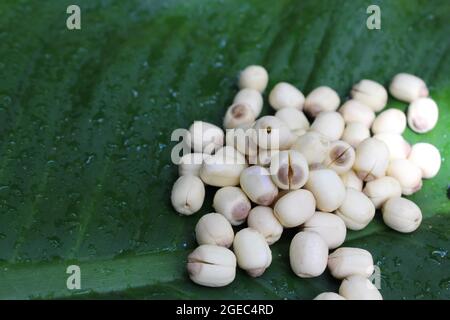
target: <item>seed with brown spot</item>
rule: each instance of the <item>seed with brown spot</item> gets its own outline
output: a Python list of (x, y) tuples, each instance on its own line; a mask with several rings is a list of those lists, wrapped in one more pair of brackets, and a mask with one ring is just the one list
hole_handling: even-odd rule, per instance
[(270, 168), (270, 172), (272, 176), (273, 181), (279, 188), (287, 190), (293, 190), (300, 189), (307, 181), (309, 174), (308, 164), (304, 156), (300, 153), (293, 150), (282, 151), (272, 157)]
[(340, 174), (342, 174), (350, 170), (354, 164), (355, 158), (355, 152), (353, 148), (347, 143), (343, 141), (339, 140), (338, 141), (332, 142), (326, 158), (324, 162), (324, 165)]
[(255, 116), (251, 106), (249, 104), (240, 102), (242, 103), (236, 103), (229, 107), (225, 115), (224, 120), (224, 127), (228, 129), (248, 125), (254, 122), (256, 117)]
[(229, 220), (232, 225), (238, 225), (242, 224), (245, 220), (251, 208), (251, 204), (244, 192), (238, 187), (223, 187), (217, 191), (214, 197), (213, 202), (213, 206), (217, 212), (222, 214)]
[(278, 189), (271, 179), (269, 170), (263, 167), (259, 166), (251, 166), (246, 169), (241, 173), (240, 180), (241, 187), (242, 189), (252, 201), (260, 205), (269, 206), (274, 200), (278, 193)]

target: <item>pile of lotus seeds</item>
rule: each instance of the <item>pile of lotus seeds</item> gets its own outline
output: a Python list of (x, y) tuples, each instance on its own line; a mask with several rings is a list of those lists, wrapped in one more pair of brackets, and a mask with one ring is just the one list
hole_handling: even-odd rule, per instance
[[(369, 279), (374, 271), (373, 257), (366, 249), (341, 247), (346, 237), (346, 230), (361, 230), (369, 224), (379, 208), (386, 225), (399, 232), (410, 233), (418, 228), (422, 220), (421, 210), (415, 203), (403, 197), (421, 190), (422, 180), (434, 177), (440, 169), (441, 157), (437, 148), (427, 143), (417, 143), (412, 146), (401, 136), (407, 125), (417, 133), (424, 133), (433, 129), (438, 119), (438, 106), (430, 97), (425, 81), (413, 75), (404, 73), (397, 74), (390, 84), (389, 91), (396, 99), (409, 103), (406, 115), (398, 109), (383, 110), (388, 102), (388, 91), (380, 84), (371, 80), (362, 80), (354, 85), (350, 93), (350, 99), (342, 104), (337, 93), (329, 87), (323, 86), (316, 88), (305, 97), (295, 86), (284, 82), (275, 84), (267, 99), (276, 112), (274, 116), (259, 116), (263, 106), (263, 93), (268, 83), (268, 74), (264, 67), (253, 65), (244, 69), (239, 76), (240, 89), (226, 113), (223, 122), (226, 132), (211, 123), (195, 120), (185, 137), (190, 152), (182, 156), (179, 162), (179, 177), (172, 188), (171, 200), (176, 211), (183, 215), (190, 215), (201, 209), (205, 194), (205, 185), (219, 187), (213, 199), (214, 212), (201, 217), (195, 228), (196, 239), (199, 245), (188, 257), (187, 270), (192, 281), (203, 286), (216, 287), (226, 286), (235, 279), (237, 265), (253, 277), (261, 276), (273, 261), (270, 246), (279, 240), (285, 228), (297, 228), (299, 232), (292, 238), (289, 252), (292, 271), (300, 278), (319, 277), (327, 267), (335, 278), (342, 280), (339, 293), (325, 292), (314, 298), (323, 300), (346, 299), (382, 299), (381, 294)], [(233, 227), (248, 224), (235, 234)]]

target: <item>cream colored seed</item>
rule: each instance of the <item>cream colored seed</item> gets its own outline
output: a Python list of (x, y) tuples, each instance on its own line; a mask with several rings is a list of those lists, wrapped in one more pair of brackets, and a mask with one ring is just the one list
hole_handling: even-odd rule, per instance
[(297, 135), (302, 132), (306, 132), (309, 129), (310, 125), (308, 120), (303, 112), (297, 109), (293, 108), (285, 108), (278, 110), (275, 114), (276, 117), (283, 121), (292, 132)]
[(324, 136), (331, 141), (339, 140), (344, 132), (345, 123), (342, 117), (338, 112), (332, 111), (327, 111), (319, 113), (314, 121), (311, 126), (312, 131), (318, 132)]
[(355, 152), (352, 146), (351, 146), (346, 142), (339, 140), (331, 143), (327, 155), (326, 159), (324, 161), (324, 165), (329, 168), (335, 171), (339, 174), (342, 174), (352, 169), (355, 159)]
[(357, 147), (361, 142), (370, 137), (370, 130), (363, 124), (359, 122), (351, 122), (347, 124), (342, 135), (341, 139), (346, 142), (350, 144), (353, 148), (357, 148)]
[(389, 176), (385, 176), (371, 181), (366, 184), (364, 188), (363, 192), (367, 195), (374, 205), (377, 210), (388, 200), (395, 197), (400, 197), (402, 193), (401, 184), (394, 178)]
[(353, 275), (343, 280), (339, 289), (339, 294), (345, 298), (349, 300), (381, 300), (383, 299), (380, 293), (376, 287), (372, 283), (369, 279), (360, 275)]
[(389, 109), (384, 111), (378, 115), (373, 123), (371, 130), (373, 134), (383, 133), (402, 134), (406, 128), (406, 118), (405, 113), (397, 109)]
[(249, 88), (244, 88), (238, 92), (234, 98), (233, 103), (234, 104), (248, 104), (251, 108), (255, 117), (259, 116), (262, 110), (263, 106), (263, 98), (260, 92), (257, 90)]
[(292, 269), (296, 275), (302, 278), (310, 278), (320, 276), (325, 271), (327, 263), (328, 253), (328, 247), (324, 240), (315, 232), (303, 231), (295, 235), (291, 242), (289, 251), (290, 259), (290, 264)]
[(363, 186), (363, 182), (352, 169), (340, 175), (340, 177), (343, 182), (345, 187), (348, 188), (352, 188), (358, 191), (362, 191)]
[(411, 161), (406, 159), (398, 159), (391, 161), (387, 170), (387, 175), (392, 177), (396, 179), (400, 183), (402, 190), (402, 195), (410, 195), (418, 191), (422, 188), (422, 172), (420, 168)]
[(313, 300), (346, 300), (345, 298), (338, 294), (333, 292), (324, 292), (315, 297)]
[(276, 84), (272, 90), (269, 95), (269, 102), (272, 107), (276, 110), (284, 108), (295, 108), (299, 110), (303, 109), (305, 98), (302, 92), (292, 85), (288, 83), (284, 82), (279, 82), (281, 83)]
[(270, 176), (270, 172), (265, 168), (260, 166), (251, 166), (243, 171), (240, 177), (240, 184), (242, 189), (253, 202), (262, 205), (267, 206), (271, 204), (276, 197), (278, 193), (278, 189), (272, 180)]
[(312, 192), (316, 200), (317, 209), (327, 212), (332, 212), (341, 206), (345, 198), (346, 190), (342, 181), (335, 171), (328, 169), (319, 169), (310, 171), (309, 178), (305, 186), (306, 189)]
[(304, 156), (300, 153), (293, 150), (282, 151), (274, 155), (271, 160), (270, 171), (273, 181), (279, 188), (287, 190), (293, 190), (300, 189), (307, 182), (309, 175), (309, 171), (308, 164)]
[(182, 176), (177, 179), (173, 186), (171, 194), (171, 201), (174, 208), (177, 212), (186, 215), (191, 215), (196, 212), (200, 210), (203, 204), (205, 195), (205, 190), (203, 182), (196, 176), (192, 175), (185, 175), (187, 176)]
[(439, 151), (434, 145), (427, 143), (418, 143), (412, 146), (411, 152), (408, 159), (417, 166), (421, 169), (423, 178), (428, 179), (435, 177), (438, 173), (440, 169), (441, 165), (441, 156)]
[(201, 153), (191, 153), (183, 156), (180, 160), (178, 167), (179, 176), (186, 175), (192, 175), (199, 176), (203, 161), (206, 156), (207, 155), (205, 155)]
[(213, 201), (213, 206), (216, 211), (217, 212), (225, 216), (226, 219), (233, 225), (239, 225), (243, 223), (247, 217), (251, 208), (251, 204), (246, 195), (239, 187), (230, 187), (224, 187), (218, 190), (215, 195)]
[(251, 65), (242, 70), (239, 79), (239, 86), (241, 89), (245, 88), (249, 88), (257, 90), (260, 92), (263, 92), (267, 86), (269, 77), (267, 72), (265, 68), (261, 66), (255, 65)]
[(292, 146), (291, 149), (299, 152), (307, 159), (308, 165), (313, 166), (321, 163), (325, 160), (330, 144), (329, 140), (322, 135), (316, 132), (307, 132), (307, 133), (299, 137)]
[(411, 74), (403, 73), (399, 73), (393, 78), (389, 88), (390, 93), (399, 100), (407, 102), (411, 102), (418, 99), (422, 97), (427, 97), (429, 93), (428, 89), (424, 81), (418, 77)]
[(225, 146), (217, 151), (214, 155), (205, 158), (200, 173), (200, 177), (205, 184), (219, 187), (228, 186), (233, 186), (238, 185), (241, 173), (247, 166), (245, 157), (235, 149), (229, 146)]
[(326, 243), (329, 249), (333, 249), (338, 247), (345, 241), (346, 233), (346, 227), (344, 222), (341, 218), (336, 215), (331, 213), (321, 212), (315, 212), (313, 216), (304, 223), (303, 228), (304, 231), (309, 231), (318, 233)]
[(328, 260), (328, 267), (332, 275), (337, 279), (342, 279), (354, 275), (360, 275), (365, 277), (369, 277), (374, 271), (374, 264), (372, 256), (369, 251), (362, 249), (358, 248), (344, 247), (339, 248), (329, 255)]
[(389, 199), (382, 207), (383, 220), (389, 227), (399, 232), (405, 233), (409, 233), (414, 231), (418, 228), (422, 221), (422, 214), (420, 208), (413, 202), (404, 198), (398, 197)]
[(252, 128), (248, 128), (245, 126), (241, 128), (237, 128), (226, 130), (226, 145), (233, 147), (238, 150), (242, 154), (250, 156), (255, 156), (258, 151), (258, 147), (251, 137), (252, 132)]
[(373, 204), (369, 198), (365, 194), (361, 192), (351, 188), (347, 188), (345, 198), (341, 206), (336, 210), (336, 214), (343, 219), (348, 229), (353, 230), (360, 230), (364, 228), (371, 222), (374, 217), (375, 213), (375, 208)]
[(362, 180), (367, 182), (383, 176), (385, 176), (387, 168), (389, 164), (389, 158), (390, 154), (388, 149), (385, 143), (377, 139), (372, 138), (368, 138), (360, 143), (356, 149), (355, 160), (354, 164), (353, 169)]
[(224, 118), (223, 125), (226, 129), (237, 128), (235, 127), (245, 126), (254, 123), (256, 118), (251, 106), (247, 103), (239, 102), (241, 103), (236, 103), (232, 105), (228, 108)]
[(274, 116), (265, 116), (258, 119), (255, 123), (252, 138), (254, 142), (258, 144), (258, 146), (264, 149), (271, 149), (282, 150), (289, 149), (297, 137), (292, 133), (284, 122)]
[(372, 108), (373, 111), (378, 112), (382, 110), (386, 106), (388, 95), (386, 89), (380, 84), (374, 81), (370, 80), (364, 79), (354, 85), (351, 91), (352, 98), (361, 102)]
[(343, 118), (346, 123), (359, 122), (363, 124), (366, 128), (370, 128), (375, 118), (375, 112), (368, 106), (357, 100), (352, 99), (347, 101), (340, 107), (339, 111)]
[(320, 112), (325, 111), (335, 111), (339, 107), (340, 101), (339, 95), (331, 88), (326, 86), (322, 86), (315, 89), (307, 95), (305, 102), (304, 107), (305, 112), (309, 114), (312, 117), (316, 117)]
[(234, 233), (232, 227), (230, 223), (222, 214), (216, 213), (210, 213), (201, 217), (197, 223), (195, 228), (196, 240), (199, 245), (208, 244), (221, 246), (226, 247), (230, 247), (233, 242), (234, 237)]
[(400, 134), (384, 133), (379, 133), (372, 137), (385, 143), (389, 151), (389, 160), (400, 159), (406, 159), (410, 153), (411, 147), (407, 141)]
[(195, 153), (200, 153), (211, 154), (222, 147), (224, 143), (224, 133), (222, 129), (215, 125), (207, 122), (201, 121), (194, 121), (194, 122), (189, 129), (189, 133), (187, 137), (187, 142), (191, 147)]
[(246, 228), (239, 231), (236, 235), (233, 243), (233, 247), (239, 267), (246, 271), (251, 277), (258, 277), (262, 275), (266, 269), (270, 266), (272, 259), (271, 251), (263, 235), (251, 228)]
[(278, 220), (284, 227), (289, 228), (299, 226), (312, 217), (315, 211), (316, 203), (313, 195), (310, 191), (306, 190), (296, 190), (288, 193), (279, 199), (276, 203), (274, 207), (274, 214)]
[(265, 238), (268, 244), (271, 245), (280, 239), (283, 231), (283, 227), (274, 215), (272, 208), (263, 206), (257, 206), (251, 210), (249, 214), (247, 219), (247, 223), (249, 227), (254, 229), (261, 233)]
[(438, 120), (439, 114), (439, 110), (437, 105), (433, 99), (429, 98), (419, 98), (411, 103), (408, 108), (407, 117), (408, 124), (410, 128), (414, 131), (418, 133), (425, 133), (431, 131), (436, 125)]
[(228, 285), (235, 279), (236, 267), (236, 258), (232, 251), (222, 246), (210, 245), (199, 245), (188, 257), (187, 270), (190, 278), (192, 281), (200, 285), (211, 287), (220, 287)]

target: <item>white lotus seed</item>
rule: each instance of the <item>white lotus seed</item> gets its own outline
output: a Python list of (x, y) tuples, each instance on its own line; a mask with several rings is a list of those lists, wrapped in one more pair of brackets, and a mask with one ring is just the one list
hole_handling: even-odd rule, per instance
[(338, 140), (331, 143), (328, 151), (327, 156), (324, 161), (324, 165), (330, 169), (335, 170), (338, 174), (342, 174), (352, 169), (355, 159), (355, 152), (352, 146), (351, 146), (346, 142)]
[(352, 188), (358, 191), (362, 191), (363, 187), (363, 182), (352, 169), (340, 175), (340, 177), (346, 188)]
[(249, 104), (240, 102), (241, 103), (235, 103), (228, 108), (223, 121), (223, 126), (227, 129), (235, 128), (248, 125), (254, 123), (256, 118), (251, 106)]
[(351, 188), (347, 188), (345, 198), (341, 206), (336, 210), (336, 214), (343, 219), (348, 229), (353, 230), (359, 230), (363, 229), (371, 222), (374, 217), (375, 213), (375, 208), (373, 204), (369, 198), (365, 194), (361, 192)]
[(320, 235), (314, 232), (303, 231), (296, 234), (292, 240), (290, 246), (289, 255), (290, 253), (290, 264), (292, 269), (296, 275), (302, 278), (308, 278), (320, 276), (325, 270), (327, 265), (328, 251), (328, 247), (324, 240), (320, 236)]
[(199, 176), (200, 172), (204, 159), (207, 155), (200, 153), (189, 153), (191, 154), (186, 154), (182, 157), (181, 158), (178, 166), (178, 170), (179, 176), (186, 175), (192, 175)]
[(344, 222), (341, 218), (334, 214), (325, 212), (315, 212), (313, 216), (304, 223), (303, 228), (304, 231), (309, 231), (318, 233), (326, 243), (329, 249), (333, 249), (338, 247), (345, 241), (346, 233), (346, 227)]
[(386, 133), (398, 134), (402, 134), (406, 128), (406, 117), (405, 113), (400, 110), (392, 108), (382, 112), (377, 116), (372, 125), (371, 129), (373, 134)]
[(220, 287), (228, 285), (235, 279), (236, 267), (236, 258), (232, 251), (222, 246), (210, 245), (201, 245), (194, 250), (188, 257), (187, 269), (190, 279), (194, 282), (201, 285), (211, 287)]
[(310, 171), (309, 178), (305, 186), (306, 189), (312, 192), (316, 200), (317, 208), (321, 211), (332, 212), (341, 206), (345, 198), (346, 190), (342, 181), (335, 171), (328, 169), (318, 169)]
[(396, 179), (400, 183), (402, 190), (402, 195), (410, 195), (418, 191), (422, 188), (422, 172), (420, 168), (411, 161), (407, 159), (398, 159), (391, 161), (387, 170), (387, 175), (392, 177)]
[(345, 124), (344, 120), (340, 114), (340, 113), (333, 111), (323, 112), (319, 113), (314, 121), (311, 126), (311, 130), (319, 133), (323, 135), (327, 138), (332, 141), (339, 140), (344, 132)]
[(259, 116), (262, 110), (263, 106), (263, 98), (260, 92), (257, 90), (249, 88), (246, 88), (239, 91), (234, 98), (233, 103), (234, 104), (248, 104), (252, 109), (254, 116), (257, 117)]
[(400, 197), (402, 193), (402, 189), (400, 183), (394, 178), (389, 176), (385, 176), (371, 181), (366, 184), (364, 188), (363, 192), (367, 195), (374, 205), (376, 209), (379, 209), (385, 202), (391, 198)]
[(274, 215), (272, 208), (263, 206), (257, 206), (250, 211), (247, 219), (247, 223), (249, 227), (255, 229), (264, 236), (268, 244), (271, 245), (280, 239), (283, 231), (283, 227)]
[(269, 78), (268, 73), (264, 67), (257, 65), (250, 65), (243, 70), (240, 74), (239, 81), (239, 86), (241, 89), (245, 88), (249, 88), (257, 90), (260, 92), (263, 92), (267, 86)]
[(297, 137), (292, 133), (284, 122), (274, 116), (265, 116), (258, 119), (255, 123), (252, 138), (254, 142), (258, 144), (259, 147), (266, 149), (275, 149), (282, 150), (289, 149)]
[(239, 267), (245, 270), (250, 276), (255, 277), (261, 276), (271, 263), (272, 259), (271, 251), (263, 235), (251, 228), (246, 228), (239, 231), (236, 235), (233, 243), (233, 247)]
[(333, 292), (324, 292), (315, 297), (313, 300), (346, 300), (345, 298), (338, 294)]
[(378, 290), (369, 279), (360, 275), (353, 275), (343, 280), (339, 289), (339, 294), (345, 298), (349, 300), (382, 300), (383, 298)]
[(309, 114), (312, 117), (316, 117), (320, 112), (325, 111), (336, 111), (340, 104), (340, 99), (338, 94), (332, 88), (325, 86), (320, 86), (309, 93), (305, 100), (304, 107), (305, 112)]
[(355, 160), (354, 164), (353, 169), (357, 174), (363, 181), (370, 181), (380, 177), (385, 176), (387, 168), (389, 164), (389, 159), (390, 155), (389, 150), (385, 143), (380, 140), (372, 138), (368, 138), (360, 143), (356, 149)]
[(329, 140), (322, 135), (316, 132), (307, 132), (307, 133), (299, 137), (292, 146), (291, 149), (299, 152), (307, 159), (308, 165), (313, 166), (322, 163), (326, 158), (330, 143)]
[(251, 204), (246, 195), (239, 187), (235, 187), (227, 186), (229, 187), (224, 187), (218, 190), (215, 195), (213, 201), (213, 206), (216, 211), (221, 214), (233, 225), (239, 225), (243, 223), (247, 217), (251, 208)]
[(384, 142), (387, 147), (389, 151), (389, 160), (400, 159), (406, 159), (410, 153), (411, 147), (407, 141), (400, 134), (386, 133), (380, 133), (373, 136), (376, 139)]
[(204, 201), (205, 193), (205, 188), (203, 182), (197, 176), (191, 175), (187, 175), (185, 176), (180, 176), (176, 181), (173, 186), (171, 194), (171, 201), (174, 208), (178, 213), (185, 215), (191, 215), (201, 209)]
[(240, 177), (240, 184), (242, 189), (253, 202), (260, 205), (269, 206), (273, 202), (276, 197), (278, 193), (278, 189), (272, 180), (270, 176), (270, 172), (265, 168), (260, 166), (252, 166), (245, 169), (242, 173)]
[(416, 143), (412, 148), (408, 159), (416, 165), (421, 169), (423, 178), (428, 179), (435, 177), (438, 173), (440, 169), (441, 165), (441, 156), (439, 151), (434, 145), (427, 143)]
[(217, 151), (214, 155), (206, 157), (200, 171), (200, 177), (205, 184), (221, 187), (226, 186), (234, 186), (239, 184), (240, 174), (247, 166), (245, 157), (235, 149), (229, 146), (225, 146)]
[(276, 84), (272, 90), (269, 95), (269, 102), (272, 107), (276, 110), (284, 108), (295, 108), (301, 110), (303, 109), (305, 98), (302, 92), (292, 85), (288, 83), (284, 82), (279, 82), (281, 83)]
[(437, 105), (433, 99), (429, 98), (419, 98), (411, 103), (408, 108), (407, 117), (408, 124), (410, 128), (414, 131), (418, 133), (425, 133), (431, 131), (436, 125), (438, 120), (439, 114), (439, 110)]
[(288, 193), (282, 197), (275, 203), (274, 210), (274, 214), (278, 220), (284, 227), (289, 228), (298, 226), (302, 224), (306, 221), (313, 216), (316, 206), (316, 202), (313, 195), (310, 191), (306, 190), (296, 190)]
[(378, 112), (382, 110), (386, 106), (387, 102), (388, 96), (386, 89), (380, 84), (374, 81), (370, 80), (364, 79), (354, 85), (351, 91), (351, 95), (353, 99), (357, 100), (370, 107), (373, 111)]
[(418, 99), (422, 97), (427, 97), (429, 93), (428, 89), (425, 82), (417, 76), (411, 74), (403, 73), (399, 73), (393, 78), (389, 88), (390, 94), (399, 100), (407, 102), (411, 102)]
[(275, 114), (276, 117), (283, 121), (292, 132), (297, 135), (301, 135), (302, 132), (306, 132), (309, 129), (310, 125), (308, 120), (303, 112), (297, 109), (293, 108), (285, 108), (278, 110)]
[(399, 232), (405, 233), (409, 233), (415, 231), (420, 225), (422, 221), (422, 213), (419, 207), (413, 202), (404, 198), (398, 197), (389, 199), (382, 207), (383, 220), (389, 227)]
[(271, 160), (270, 171), (273, 181), (279, 188), (287, 190), (293, 190), (300, 189), (306, 182), (308, 180), (309, 172), (308, 164), (304, 156), (300, 153), (294, 150), (289, 150), (287, 151), (282, 151), (274, 155)]
[(363, 123), (359, 122), (348, 122), (344, 130), (343, 134), (341, 138), (344, 141), (348, 143), (354, 148), (356, 149), (359, 144), (366, 139), (370, 137), (370, 131)]
[(187, 142), (191, 147), (195, 153), (200, 153), (211, 154), (215, 151), (222, 147), (224, 143), (224, 133), (222, 129), (215, 125), (207, 122), (201, 121), (194, 121), (194, 122), (189, 129), (189, 135), (185, 138), (187, 138)]
[(238, 150), (242, 154), (250, 156), (255, 156), (258, 152), (258, 147), (251, 137), (252, 133), (252, 128), (241, 127), (243, 128), (237, 128), (226, 130), (226, 135), (225, 137), (226, 141), (226, 145), (233, 147)]
[(216, 245), (226, 247), (230, 247), (233, 242), (234, 237), (234, 233), (232, 227), (230, 223), (222, 214), (216, 213), (210, 213), (201, 217), (197, 223), (195, 229), (196, 239), (198, 244), (201, 245), (205, 244)]
[(362, 249), (358, 248), (344, 247), (339, 248), (329, 255), (328, 260), (328, 267), (332, 275), (337, 279), (343, 279), (353, 275), (360, 275), (366, 277), (368, 277), (373, 274), (374, 270), (374, 264), (372, 256), (369, 251)]
[(343, 104), (339, 109), (339, 111), (344, 119), (345, 123), (355, 122), (359, 122), (363, 124), (368, 128), (370, 128), (375, 118), (375, 112), (368, 106), (359, 101), (352, 99), (350, 99)]

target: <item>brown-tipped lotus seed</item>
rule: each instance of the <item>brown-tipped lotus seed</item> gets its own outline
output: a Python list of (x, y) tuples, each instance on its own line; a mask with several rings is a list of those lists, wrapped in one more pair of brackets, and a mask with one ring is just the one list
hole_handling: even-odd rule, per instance
[(341, 218), (334, 214), (325, 212), (315, 212), (313, 216), (304, 223), (303, 228), (304, 231), (309, 231), (318, 233), (326, 243), (329, 249), (333, 249), (338, 247), (345, 241), (346, 233), (346, 227), (344, 222)]
[(233, 247), (239, 267), (246, 271), (250, 276), (255, 277), (261, 276), (270, 265), (272, 260), (272, 256), (271, 251), (263, 235), (254, 229), (250, 228), (246, 228), (239, 231), (236, 235), (233, 243)]
[(433, 129), (436, 125), (438, 120), (439, 114), (439, 110), (437, 105), (433, 99), (429, 98), (419, 98), (411, 103), (408, 108), (407, 117), (408, 124), (410, 128), (414, 131), (418, 133), (425, 133)]
[(374, 205), (377, 210), (388, 200), (395, 197), (400, 197), (402, 193), (401, 185), (395, 178), (386, 176), (371, 181), (366, 184), (364, 188), (363, 192), (367, 195)]
[(297, 109), (293, 108), (285, 108), (278, 110), (275, 114), (276, 117), (283, 121), (292, 132), (297, 135), (302, 135), (299, 133), (305, 132), (309, 129), (310, 125), (308, 120), (303, 112)]
[(263, 98), (260, 92), (257, 90), (249, 88), (246, 88), (239, 91), (234, 98), (233, 103), (234, 104), (248, 104), (251, 108), (255, 117), (259, 116), (262, 110), (263, 106)]
[(235, 279), (236, 267), (236, 258), (232, 251), (222, 246), (210, 245), (201, 245), (194, 250), (188, 257), (187, 269), (190, 279), (194, 282), (201, 285), (211, 287), (220, 287), (228, 285)]
[(252, 137), (254, 142), (258, 144), (258, 146), (264, 149), (273, 149), (282, 150), (289, 149), (297, 137), (292, 133), (284, 122), (274, 116), (265, 116), (258, 119), (255, 123)]
[(213, 201), (213, 206), (216, 211), (217, 212), (225, 216), (226, 219), (233, 225), (239, 225), (245, 222), (251, 208), (251, 204), (246, 195), (239, 187), (224, 187), (218, 190), (215, 195)]
[(392, 177), (396, 179), (400, 183), (402, 190), (402, 195), (410, 195), (418, 191), (422, 188), (422, 172), (420, 168), (411, 161), (407, 159), (397, 159), (391, 161), (387, 170), (387, 175)]
[(187, 176), (182, 176), (177, 179), (173, 186), (171, 194), (171, 201), (174, 208), (177, 212), (186, 215), (190, 215), (200, 210), (203, 204), (205, 195), (205, 188), (203, 182), (197, 176), (191, 175), (185, 175)]
[(249, 88), (257, 90), (260, 92), (263, 92), (267, 86), (269, 78), (268, 73), (264, 67), (257, 65), (249, 65), (245, 69), (241, 71), (239, 78), (239, 86), (241, 89), (245, 88)]
[(359, 122), (351, 122), (347, 124), (342, 135), (341, 139), (346, 142), (350, 144), (352, 147), (356, 149), (359, 144), (366, 139), (370, 137), (370, 130), (363, 124)]
[(281, 83), (276, 84), (272, 90), (269, 95), (269, 102), (272, 107), (276, 110), (284, 108), (295, 108), (301, 110), (303, 109), (305, 98), (302, 92), (292, 85), (288, 83), (284, 82), (279, 82)]
[(240, 174), (247, 166), (245, 157), (235, 149), (229, 146), (225, 146), (217, 151), (214, 155), (206, 157), (200, 171), (200, 177), (205, 184), (221, 187), (226, 186), (234, 186), (239, 184)]
[(226, 129), (229, 129), (247, 125), (254, 123), (256, 118), (251, 106), (246, 103), (241, 102), (239, 103), (235, 103), (228, 108), (224, 118), (223, 125)]
[(343, 280), (339, 289), (339, 294), (345, 298), (349, 300), (381, 300), (383, 299), (379, 291), (371, 281), (365, 277), (360, 275), (353, 275)]
[(330, 144), (329, 140), (319, 133), (315, 132), (307, 132), (307, 133), (299, 137), (292, 146), (291, 149), (299, 152), (307, 159), (308, 165), (313, 166), (321, 163), (325, 160)]
[(276, 203), (274, 207), (274, 214), (282, 225), (287, 228), (295, 227), (300, 225), (312, 217), (315, 211), (316, 203), (313, 195), (310, 191), (306, 190), (296, 190), (288, 193), (279, 199)]
[(441, 156), (439, 151), (434, 145), (427, 143), (415, 143), (412, 148), (408, 159), (421, 169), (423, 178), (428, 179), (432, 178), (437, 175), (440, 169), (441, 165)]
[(346, 188), (352, 188), (358, 191), (362, 191), (363, 187), (363, 182), (352, 169), (340, 175), (340, 177)]
[(281, 236), (283, 231), (283, 227), (274, 215), (272, 208), (263, 206), (257, 206), (250, 211), (247, 219), (247, 223), (249, 227), (254, 229), (261, 233), (265, 238), (269, 246), (279, 240)]
[(352, 146), (351, 146), (346, 142), (339, 140), (331, 143), (328, 151), (327, 156), (324, 161), (324, 165), (330, 169), (335, 170), (338, 174), (342, 174), (352, 169), (355, 159), (355, 152)]
[(339, 140), (344, 132), (345, 123), (342, 117), (338, 112), (332, 111), (325, 111), (327, 112), (322, 112), (318, 114), (311, 126), (312, 131), (318, 132), (327, 138), (331, 141)]
[(198, 244), (201, 245), (205, 244), (216, 245), (226, 247), (230, 247), (233, 242), (234, 236), (233, 228), (230, 223), (222, 214), (216, 213), (210, 213), (201, 217), (197, 223), (195, 229), (196, 239)]
[(259, 166), (252, 166), (247, 168), (241, 173), (240, 180), (240, 184), (242, 189), (253, 202), (260, 205), (269, 206), (273, 202), (276, 197), (278, 193), (278, 189), (271, 179), (269, 170), (263, 167)]
[(305, 112), (309, 114), (312, 117), (316, 117), (320, 112), (325, 111), (335, 111), (339, 107), (340, 101), (339, 95), (332, 88), (325, 86), (320, 86), (309, 93), (305, 101), (304, 108)]
[(389, 160), (400, 159), (406, 159), (410, 152), (411, 148), (409, 144), (400, 134), (386, 133), (378, 133), (372, 137), (383, 142), (384, 142), (387, 147), (389, 151)]
[(206, 156), (205, 154), (199, 153), (189, 153), (191, 154), (186, 154), (182, 157), (181, 158), (178, 167), (178, 171), (180, 176), (185, 175), (192, 175), (199, 176), (203, 161)]
[(375, 112), (368, 106), (356, 100), (352, 99), (347, 101), (340, 107), (339, 111), (343, 118), (346, 123), (355, 122), (359, 122), (368, 128), (370, 128), (375, 118)]
[(320, 236), (320, 235), (314, 232), (303, 231), (296, 234), (292, 240), (290, 246), (289, 254), (290, 256), (290, 264), (292, 269), (296, 275), (302, 278), (308, 278), (320, 276), (325, 270), (327, 265), (328, 251), (328, 247), (324, 240)]
[(411, 102), (418, 99), (422, 97), (427, 97), (429, 93), (428, 89), (425, 82), (417, 76), (411, 74), (403, 73), (399, 73), (393, 78), (389, 88), (390, 94), (399, 100), (406, 102)]
[(398, 197), (389, 199), (382, 207), (383, 220), (389, 227), (399, 232), (405, 233), (409, 233), (414, 231), (418, 228), (421, 223), (422, 219), (422, 214), (420, 208), (413, 202), (404, 198)]
[(347, 188), (345, 198), (341, 206), (336, 210), (336, 214), (343, 219), (348, 229), (353, 230), (359, 230), (363, 229), (371, 222), (374, 217), (375, 213), (375, 208), (373, 204), (369, 198), (365, 194), (361, 192), (351, 188)]
[(398, 134), (402, 134), (406, 128), (406, 118), (405, 114), (401, 110), (395, 109), (389, 109), (384, 111), (377, 116), (372, 125), (371, 129), (373, 134), (386, 133)]
[(328, 169), (318, 169), (310, 171), (309, 178), (305, 186), (306, 189), (312, 192), (316, 200), (317, 208), (321, 211), (332, 212), (341, 206), (345, 198), (346, 190), (342, 181), (335, 171)]
[(308, 164), (304, 156), (300, 153), (294, 150), (290, 150), (286, 151), (282, 151), (274, 155), (271, 160), (270, 171), (273, 181), (279, 188), (287, 190), (293, 190), (300, 189), (307, 181), (309, 174)]
[(345, 298), (338, 294), (333, 292), (323, 292), (314, 298), (313, 300), (346, 300)]
[(372, 138), (368, 138), (360, 143), (356, 149), (355, 158), (355, 162), (352, 168), (363, 181), (370, 181), (380, 177), (385, 176), (387, 168), (389, 164), (389, 159), (390, 155), (389, 150), (385, 143), (377, 139)]
[(328, 260), (328, 267), (333, 277), (337, 279), (341, 279), (346, 278), (353, 275), (360, 275), (366, 277), (371, 276), (374, 271), (374, 264), (372, 256), (369, 251), (362, 249), (358, 248), (344, 247), (339, 248), (329, 255)]
[(386, 106), (388, 95), (386, 89), (380, 84), (376, 82), (371, 80), (364, 79), (354, 85), (351, 91), (351, 95), (353, 99), (357, 100), (370, 107), (373, 111), (378, 112), (382, 110)]
[(200, 153), (211, 154), (222, 147), (224, 143), (224, 133), (222, 129), (215, 125), (207, 122), (201, 121), (194, 121), (194, 122), (189, 129), (189, 135), (187, 136), (188, 144), (190, 144), (195, 153)]

